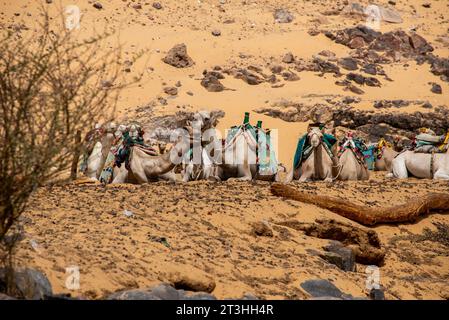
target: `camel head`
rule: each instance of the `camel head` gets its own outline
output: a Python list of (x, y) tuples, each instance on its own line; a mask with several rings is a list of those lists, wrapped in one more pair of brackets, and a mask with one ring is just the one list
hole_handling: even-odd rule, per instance
[(308, 138), (310, 143), (313, 148), (315, 148), (319, 146), (322, 140), (323, 134), (319, 128), (314, 128), (311, 128), (308, 133)]

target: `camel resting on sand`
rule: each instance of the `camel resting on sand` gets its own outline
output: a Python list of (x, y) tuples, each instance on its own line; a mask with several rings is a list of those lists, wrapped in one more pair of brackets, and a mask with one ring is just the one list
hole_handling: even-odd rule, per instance
[[(241, 126), (234, 135), (221, 150), (221, 158), (220, 163), (215, 170), (215, 177), (219, 180), (223, 180), (234, 179), (244, 181), (256, 180), (269, 181), (280, 181), (280, 172), (285, 171), (285, 167), (277, 162), (274, 151), (270, 149), (268, 157), (260, 157), (264, 153), (257, 148), (258, 143), (252, 132), (249, 131), (248, 127)], [(268, 134), (259, 135), (263, 139), (268, 139)], [(262, 144), (259, 143), (259, 147), (264, 144), (267, 146), (268, 141), (264, 140)], [(256, 135), (262, 132), (256, 131)], [(259, 163), (256, 162), (259, 158)], [(268, 153), (268, 146), (266, 150)], [(258, 130), (263, 130), (259, 128)]]
[(360, 163), (355, 154), (353, 150), (348, 147), (341, 155), (338, 160), (339, 163), (338, 168), (339, 173), (337, 174), (337, 178), (344, 181), (351, 180), (369, 180), (369, 173), (368, 169), (364, 164)]
[(323, 133), (319, 128), (313, 127), (308, 131), (307, 137), (312, 148), (311, 152), (307, 159), (303, 161), (295, 168), (295, 164), (287, 176), (286, 183), (290, 182), (294, 179), (303, 182), (313, 180), (323, 180), (329, 182), (333, 181), (333, 160), (324, 146), (323, 137)]
[(411, 151), (405, 151), (398, 155), (392, 162), (392, 172), (386, 176), (402, 179), (408, 178), (409, 174), (416, 178), (449, 180), (449, 147), (446, 153), (418, 153)]

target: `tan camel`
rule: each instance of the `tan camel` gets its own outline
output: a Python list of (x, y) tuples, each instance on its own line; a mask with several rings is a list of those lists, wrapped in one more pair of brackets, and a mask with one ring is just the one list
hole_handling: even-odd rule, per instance
[(392, 163), (393, 159), (400, 153), (387, 146), (384, 146), (382, 150), (382, 155), (380, 159), (376, 158), (375, 165), (375, 171), (391, 171)]
[(369, 180), (369, 172), (368, 168), (364, 164), (360, 163), (356, 156), (351, 148), (347, 148), (339, 158), (338, 171), (337, 178), (344, 181), (351, 180)]
[(330, 183), (333, 179), (333, 160), (326, 150), (322, 140), (323, 138), (323, 134), (319, 128), (311, 128), (307, 136), (312, 147), (312, 151), (306, 160), (301, 163), (297, 168), (292, 168), (288, 174), (285, 182), (288, 183), (295, 179), (303, 182), (313, 180), (324, 180)]

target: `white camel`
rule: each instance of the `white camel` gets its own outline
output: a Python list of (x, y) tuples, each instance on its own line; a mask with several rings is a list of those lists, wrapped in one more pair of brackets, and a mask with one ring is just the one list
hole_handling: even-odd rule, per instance
[[(234, 135), (225, 145), (221, 150), (221, 160), (220, 164), (216, 169), (216, 178), (223, 180), (234, 179), (244, 181), (256, 180), (269, 181), (280, 181), (280, 172), (285, 171), (285, 167), (277, 162), (275, 155), (274, 150), (270, 150), (269, 154), (264, 158), (263, 152), (257, 148), (258, 143), (252, 133), (242, 126), (238, 130)], [(259, 147), (263, 148), (264, 143), (266, 147), (266, 139), (259, 143)], [(258, 136), (263, 139), (263, 137), (267, 138), (267, 134)], [(259, 151), (259, 157), (256, 155)], [(258, 158), (259, 163), (256, 162)], [(266, 150), (268, 152), (268, 147)]]
[(402, 179), (405, 179), (409, 177), (409, 173), (412, 177), (427, 179), (434, 179), (449, 180), (449, 148), (445, 153), (437, 153), (433, 154), (429, 153), (418, 153), (411, 151), (405, 151), (398, 155), (392, 162), (392, 172), (386, 176)]

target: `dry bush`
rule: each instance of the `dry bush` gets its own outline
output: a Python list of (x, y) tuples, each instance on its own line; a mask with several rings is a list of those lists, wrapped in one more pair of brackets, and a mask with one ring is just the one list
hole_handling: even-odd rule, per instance
[[(7, 233), (17, 220), (25, 208), (29, 197), (36, 188), (68, 171), (73, 161), (74, 152), (80, 149), (80, 135), (92, 128), (100, 121), (109, 121), (113, 116), (118, 96), (121, 90), (140, 81), (141, 74), (129, 81), (125, 79), (121, 62), (121, 46), (112, 33), (102, 32), (87, 39), (81, 37), (77, 31), (70, 31), (65, 28), (62, 11), (57, 17), (50, 17), (49, 13), (42, 9), (41, 17), (35, 31), (22, 34), (20, 30), (8, 31), (0, 31), (0, 242), (4, 253), (9, 248), (5, 240)], [(117, 41), (117, 45), (111, 48), (110, 41)], [(144, 52), (139, 52), (132, 60), (142, 56)]]

